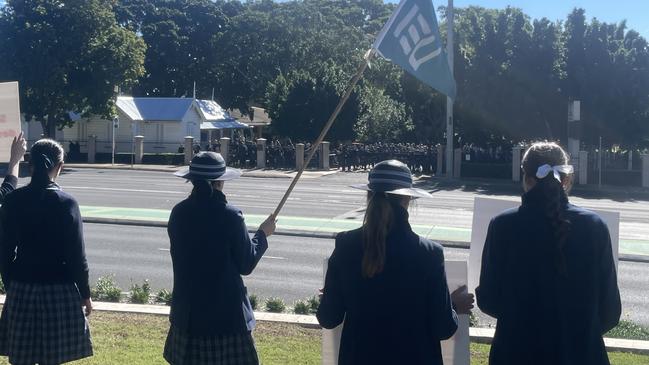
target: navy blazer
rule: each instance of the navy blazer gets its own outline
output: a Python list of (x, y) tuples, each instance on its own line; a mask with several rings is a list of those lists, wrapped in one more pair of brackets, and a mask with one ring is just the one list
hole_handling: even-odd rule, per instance
[(0, 270), (5, 287), (10, 287), (12, 280), (25, 283), (75, 283), (82, 298), (86, 299), (90, 297), (89, 272), (85, 251), (82, 219), (78, 204), (74, 198), (60, 189), (54, 182), (42, 187), (32, 182), (7, 195), (0, 211)]
[(480, 283), (476, 291), (478, 307), (484, 312), (497, 319), (496, 332), (491, 349), (490, 364), (554, 364), (558, 365), (587, 364), (592, 365), (609, 364), (602, 336), (617, 324), (621, 313), (620, 297), (608, 228), (599, 216), (594, 213), (564, 202), (565, 216), (571, 222), (569, 232), (563, 247), (566, 271), (560, 272), (556, 263), (557, 251), (550, 228), (543, 217), (540, 202), (543, 198), (539, 191), (533, 189), (523, 196), (523, 203), (520, 208), (509, 210), (494, 218), (490, 224), (483, 253)]
[(344, 321), (338, 364), (410, 364), (442, 364), (440, 341), (451, 337), (457, 329), (457, 317), (452, 307), (445, 274), (443, 250), (441, 245), (417, 236), (409, 227), (407, 210), (396, 206), (397, 223), (388, 235), (386, 243), (386, 258), (384, 270), (373, 278), (363, 278), (362, 273), (362, 228), (337, 235), (335, 248), (329, 260), (323, 295), (317, 315), (320, 324), (326, 328), (334, 328)]
[(170, 251), (173, 265), (174, 281), (170, 320), (173, 326), (192, 335), (212, 335), (245, 333), (253, 330), (255, 323), (253, 311), (241, 275), (247, 275), (252, 272), (268, 247), (266, 237), (263, 231), (257, 231), (254, 238), (250, 239), (241, 210), (227, 203), (223, 194), (215, 191), (213, 199), (201, 200), (191, 196), (175, 206), (171, 213), (168, 226), (168, 232), (170, 239)]

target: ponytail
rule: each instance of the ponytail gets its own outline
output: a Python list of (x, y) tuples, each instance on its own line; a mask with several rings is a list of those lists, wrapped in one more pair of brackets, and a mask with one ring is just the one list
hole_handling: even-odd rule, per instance
[(371, 278), (382, 272), (385, 264), (386, 254), (386, 242), (387, 236), (394, 222), (394, 206), (399, 204), (399, 197), (380, 192), (368, 192), (368, 199), (363, 228), (363, 247), (362, 270), (363, 277), (367, 278)]
[(557, 180), (551, 173), (542, 178), (537, 178), (536, 174), (539, 168), (544, 165), (555, 166), (566, 165), (570, 162), (567, 153), (557, 144), (553, 142), (536, 142), (526, 152), (523, 158), (522, 167), (527, 179), (531, 178), (536, 179), (536, 185), (532, 188), (540, 192), (542, 198), (540, 204), (542, 216), (550, 227), (555, 248), (555, 264), (559, 273), (565, 275), (567, 270), (564, 252), (564, 247), (570, 228), (571, 222), (565, 217), (565, 205), (568, 200), (567, 194), (562, 182), (563, 181), (568, 187), (570, 176), (560, 172), (561, 181)]
[(549, 176), (538, 181), (538, 187), (541, 191), (543, 195), (543, 215), (551, 228), (556, 247), (556, 251), (555, 263), (560, 273), (565, 274), (567, 269), (565, 260), (564, 247), (570, 227), (570, 221), (565, 218), (565, 211), (563, 206), (563, 202), (567, 201), (567, 195), (561, 183), (551, 176)]
[(200, 200), (208, 199), (212, 197), (213, 193), (213, 188), (211, 182), (207, 180), (201, 179), (191, 180), (194, 187), (192, 191), (191, 196)]

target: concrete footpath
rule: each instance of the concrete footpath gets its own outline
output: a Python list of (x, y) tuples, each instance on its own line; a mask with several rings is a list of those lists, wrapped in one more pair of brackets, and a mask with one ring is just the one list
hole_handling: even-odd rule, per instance
[[(168, 316), (170, 311), (170, 306), (119, 303), (97, 302), (93, 302), (93, 309), (97, 311), (142, 314), (159, 315)], [(288, 323), (313, 328), (320, 328), (319, 324), (315, 316), (307, 315), (286, 314), (262, 312), (255, 312), (255, 317), (258, 321)], [(649, 341), (619, 339), (609, 338), (604, 338), (605, 344), (608, 351), (630, 352), (649, 355)], [(471, 341), (473, 342), (490, 344), (494, 337), (495, 329), (491, 328), (477, 328), (473, 327), (469, 330)], [(0, 304), (4, 304), (5, 297), (3, 294), (0, 298)]]

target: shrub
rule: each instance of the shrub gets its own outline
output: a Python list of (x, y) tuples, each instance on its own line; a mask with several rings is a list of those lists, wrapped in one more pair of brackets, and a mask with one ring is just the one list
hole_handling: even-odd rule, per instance
[(121, 290), (116, 284), (114, 280), (113, 274), (98, 278), (95, 287), (91, 291), (91, 297), (95, 300), (99, 301), (112, 302), (119, 302), (121, 297)]
[(166, 289), (162, 289), (156, 294), (155, 301), (157, 303), (162, 303), (166, 305), (170, 305), (171, 303), (172, 297), (172, 293)]
[(277, 313), (281, 313), (285, 311), (286, 307), (282, 299), (278, 298), (270, 298), (266, 301), (265, 305), (266, 309), (268, 312)]
[(133, 284), (131, 287), (130, 302), (138, 304), (144, 304), (148, 303), (151, 291), (150, 284), (149, 286), (148, 280), (145, 280), (142, 285)]
[(252, 294), (252, 295), (249, 296), (249, 299), (252, 309), (255, 310), (258, 308), (258, 303), (259, 301), (257, 295)]
[(311, 313), (311, 308), (307, 301), (301, 301), (299, 300), (295, 302), (294, 307), (294, 313), (297, 314), (307, 315)]
[(472, 311), (469, 316), (469, 323), (470, 327), (477, 327), (479, 326), (479, 322), (478, 318), (473, 311)]
[(310, 313), (313, 314), (317, 313), (320, 304), (320, 300), (319, 296), (314, 296), (310, 298), (309, 298), (307, 302), (309, 306), (310, 310)]
[(1, 279), (0, 282), (0, 294), (6, 294), (6, 290), (4, 284), (4, 283)]
[(639, 325), (631, 321), (627, 320), (621, 320), (617, 326), (609, 331), (604, 337), (620, 338), (624, 339), (641, 340), (649, 340), (649, 328)]

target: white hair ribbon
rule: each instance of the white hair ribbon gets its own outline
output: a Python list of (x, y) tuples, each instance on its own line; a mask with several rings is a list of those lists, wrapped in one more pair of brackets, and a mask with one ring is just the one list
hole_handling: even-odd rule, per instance
[(561, 178), (560, 173), (569, 174), (573, 173), (574, 169), (572, 165), (563, 165), (551, 166), (547, 164), (544, 164), (537, 169), (536, 176), (538, 179), (542, 179), (546, 177), (551, 171), (554, 177), (557, 181), (561, 182)]

